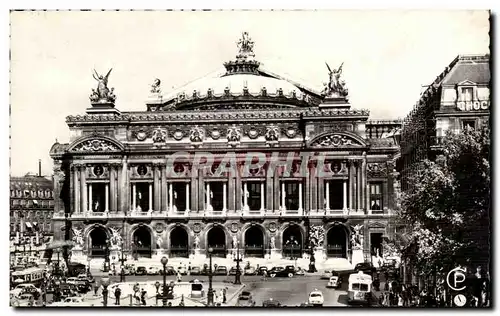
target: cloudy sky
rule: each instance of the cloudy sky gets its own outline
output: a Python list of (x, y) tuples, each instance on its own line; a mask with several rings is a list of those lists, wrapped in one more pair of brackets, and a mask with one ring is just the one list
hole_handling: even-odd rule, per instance
[(12, 12), (11, 18), (11, 175), (19, 175), (37, 171), (38, 158), (42, 160), (44, 174), (52, 174), (52, 163), (48, 153), (56, 138), (62, 143), (69, 141), (69, 131), (65, 123), (65, 116), (83, 114), (90, 105), (88, 95), (97, 84), (92, 77), (92, 69), (102, 73), (113, 67), (109, 82), (118, 98), (115, 106), (122, 111), (144, 111), (150, 85), (156, 76), (162, 80), (162, 90), (166, 92), (219, 69), (223, 62), (233, 59), (237, 51), (236, 42), (243, 31), (248, 31), (255, 43), (256, 58), (268, 69), (312, 88), (320, 89), (327, 76), (325, 61), (336, 67), (344, 61), (344, 74), (353, 108), (370, 109), (372, 119), (404, 117), (418, 99), (422, 86), (429, 83), (459, 54), (483, 54), (489, 52), (489, 24), (487, 11), (307, 11), (263, 12), (256, 11), (154, 12)]

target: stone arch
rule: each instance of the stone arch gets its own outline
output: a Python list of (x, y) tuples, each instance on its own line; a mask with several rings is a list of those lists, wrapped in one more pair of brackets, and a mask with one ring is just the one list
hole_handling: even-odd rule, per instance
[(153, 229), (148, 225), (140, 223), (132, 226), (130, 230), (130, 241), (132, 253), (134, 257), (145, 257), (149, 258), (152, 257), (153, 251), (155, 245), (154, 234)]
[(241, 245), (240, 247), (244, 249), (245, 256), (254, 257), (264, 257), (267, 248), (269, 248), (267, 241), (265, 228), (259, 224), (248, 224), (243, 227), (241, 231)]
[(95, 223), (97, 224), (88, 225), (84, 233), (87, 243), (86, 243), (89, 256), (94, 257), (104, 258), (105, 256), (106, 244), (111, 236), (109, 229), (104, 225)]
[(168, 232), (168, 245), (169, 253), (171, 257), (181, 257), (188, 258), (191, 246), (189, 228), (185, 225), (180, 224), (176, 224), (169, 227)]
[(308, 143), (308, 147), (322, 147), (321, 143), (325, 140), (327, 140), (334, 136), (338, 136), (348, 141), (349, 143), (345, 145), (341, 143), (338, 145), (333, 144), (332, 147), (337, 147), (335, 146), (344, 147), (366, 147), (367, 145), (366, 141), (358, 135), (354, 133), (346, 131), (327, 131), (317, 135), (311, 139)]
[(282, 252), (283, 257), (300, 258), (304, 249), (306, 234), (304, 227), (296, 223), (288, 223), (282, 227), (280, 236), (280, 240)]
[(326, 227), (325, 232), (325, 238), (324, 240), (327, 257), (348, 258), (348, 253), (350, 249), (349, 242), (351, 231), (346, 225), (339, 223), (332, 223)]
[(205, 248), (207, 252), (210, 247), (214, 249), (213, 256), (225, 257), (227, 252), (227, 246), (229, 243), (230, 234), (228, 230), (224, 225), (218, 224), (211, 224), (206, 227), (204, 234), (205, 244)]
[(94, 134), (90, 135), (85, 135), (74, 140), (68, 147), (67, 152), (76, 152), (85, 151), (98, 152), (119, 151), (123, 151), (125, 147), (122, 143), (114, 138), (107, 136), (99, 134)]

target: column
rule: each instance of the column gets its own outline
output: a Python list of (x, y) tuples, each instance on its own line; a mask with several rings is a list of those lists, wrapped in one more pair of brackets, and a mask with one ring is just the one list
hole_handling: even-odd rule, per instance
[(344, 180), (343, 183), (343, 210), (347, 210), (347, 180)]
[(107, 183), (105, 186), (105, 212), (109, 212), (109, 186)]
[(242, 197), (242, 193), (241, 195), (242, 189), (242, 183), (239, 170), (237, 166), (236, 168), (235, 185), (235, 211), (242, 210), (242, 203), (243, 205)]
[(248, 210), (248, 184), (246, 181), (244, 184), (244, 189), (243, 193), (244, 197), (244, 209), (247, 210)]
[[(307, 213), (311, 208), (311, 182), (310, 173), (312, 172), (308, 172), (305, 176), (305, 200), (304, 211), (305, 209)], [(308, 171), (310, 171), (309, 168)]]
[(134, 182), (132, 185), (132, 210), (135, 211), (136, 209), (137, 204), (136, 203), (136, 196), (137, 198), (136, 189), (136, 185)]
[(367, 205), (366, 200), (367, 195), (366, 193), (367, 189), (367, 185), (366, 176), (367, 173), (366, 168), (367, 170), (366, 163), (366, 154), (364, 154), (364, 157), (362, 162), (361, 177), (361, 189), (362, 187), (361, 194), (361, 209), (366, 210), (366, 206), (364, 204), (366, 203)]
[(273, 192), (274, 182), (274, 177), (267, 174), (273, 172), (271, 171), (268, 166), (268, 170), (266, 170), (266, 201), (265, 206), (267, 210), (274, 210), (274, 196)]
[(190, 210), (190, 196), (189, 187), (189, 183), (184, 184), (186, 185), (186, 212), (189, 212)]
[(149, 190), (148, 194), (149, 192), (148, 207), (148, 212), (151, 212), (153, 207), (153, 186), (150, 182), (149, 184)]
[(325, 196), (324, 183), (323, 178), (317, 177), (316, 176), (317, 190), (317, 210), (324, 210), (325, 208)]
[(263, 182), (262, 181), (260, 188), (261, 198), (260, 196), (261, 200), (261, 206), (260, 210), (263, 211), (264, 211), (265, 207), (265, 203), (264, 196), (265, 198), (264, 191), (265, 187)]
[(349, 209), (354, 209), (354, 201), (355, 197), (354, 192), (354, 165), (352, 161), (349, 161), (349, 198), (348, 196), (349, 202)]
[(206, 194), (206, 198), (205, 209), (206, 211), (210, 211), (212, 210), (211, 206), (210, 195), (210, 184), (211, 183), (207, 182), (205, 187), (207, 188), (205, 190)]
[(87, 212), (85, 211), (89, 209), (87, 202), (88, 201), (87, 194), (87, 185), (86, 180), (85, 167), (83, 166), (79, 168), (80, 180), (80, 194), (78, 194), (78, 198), (82, 201), (80, 201), (79, 212)]
[[(383, 183), (382, 190), (382, 201), (381, 210), (384, 210), (385, 208), (390, 209), (392, 209), (392, 206), (390, 202), (389, 195), (389, 188), (388, 181), (384, 181)], [(389, 176), (392, 177), (392, 175)], [(369, 197), (368, 198), (369, 200)]]
[(223, 186), (223, 212), (226, 212), (227, 210), (227, 185), (224, 181)]
[(120, 165), (118, 164), (116, 165), (115, 166), (115, 172), (116, 176), (115, 189), (116, 196), (115, 197), (115, 206), (114, 211), (117, 212), (121, 209), (121, 200), (123, 199), (122, 194), (122, 190), (121, 192), (120, 186), (122, 182), (122, 175), (119, 169), (120, 167)]
[(281, 183), (281, 207), (283, 211), (286, 211), (285, 196), (286, 192), (285, 191), (285, 183), (283, 180)]
[(303, 197), (302, 199), (303, 193), (302, 182), (299, 182), (299, 210), (298, 208), (299, 213), (302, 213), (303, 209)]
[[(112, 210), (110, 211), (115, 211), (116, 209), (115, 203), (117, 194), (115, 191), (116, 177), (116, 168), (115, 164), (109, 164), (108, 167), (110, 171), (110, 180), (109, 187), (111, 194), (111, 199), (109, 205), (109, 209), (107, 206), (106, 209), (107, 211)], [(106, 194), (109, 195), (108, 190), (106, 187)]]
[(80, 211), (80, 203), (81, 203), (79, 195), (80, 187), (78, 184), (78, 176), (79, 172), (76, 166), (73, 165), (72, 168), (72, 174), (73, 180), (74, 186), (73, 184), (74, 200), (74, 213), (79, 213)]
[(122, 160), (122, 166), (120, 180), (120, 184), (119, 182), (121, 195), (120, 196), (121, 201), (120, 202), (120, 206), (122, 209), (124, 213), (128, 213), (132, 208), (133, 210), (133, 206), (130, 206), (131, 201), (130, 200), (130, 183), (129, 170), (128, 165), (127, 158), (124, 157)]
[(326, 198), (325, 196), (326, 204), (326, 210), (330, 210), (330, 188), (329, 181), (325, 181), (326, 185), (325, 183), (326, 189)]
[(161, 189), (160, 187), (161, 193), (161, 206), (159, 211), (164, 211), (168, 209), (168, 200), (167, 202), (168, 191), (166, 179), (166, 166), (163, 166), (161, 169)]
[(93, 212), (93, 198), (92, 189), (92, 185), (90, 182), (88, 185), (89, 194), (88, 192), (88, 201), (89, 199), (88, 208), (89, 212)]
[(235, 179), (232, 175), (231, 172), (229, 172), (228, 179), (227, 189), (229, 193), (227, 196), (227, 208), (229, 208), (231, 210), (236, 210), (239, 208), (235, 207), (235, 191), (236, 193), (235, 184)]
[(361, 163), (359, 160), (356, 167), (356, 193), (357, 209), (359, 210), (362, 208), (361, 199), (362, 184), (361, 183)]
[(156, 211), (160, 211), (160, 173), (159, 175), (160, 171), (159, 168), (161, 167), (157, 164), (153, 164), (153, 174), (154, 194), (154, 198), (153, 209)]
[(173, 183), (169, 183), (168, 185), (169, 195), (169, 203), (170, 201), (169, 210), (167, 211), (172, 212), (173, 212)]
[(319, 190), (317, 178), (315, 175), (316, 172), (315, 169), (311, 169), (310, 174), (310, 184), (311, 188), (309, 191), (311, 192), (310, 209), (311, 211), (316, 210), (316, 211), (320, 208), (318, 205), (318, 190)]

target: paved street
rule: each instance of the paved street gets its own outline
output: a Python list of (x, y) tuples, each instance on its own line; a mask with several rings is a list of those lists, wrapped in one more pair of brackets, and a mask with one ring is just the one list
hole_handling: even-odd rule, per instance
[(278, 301), (283, 305), (288, 306), (296, 306), (307, 302), (309, 293), (316, 289), (322, 291), (324, 296), (325, 301), (324, 306), (347, 306), (347, 287), (346, 283), (341, 289), (330, 289), (326, 288), (327, 280), (320, 280), (319, 275), (310, 275), (308, 276), (297, 276), (293, 278), (276, 278), (265, 281), (257, 280), (253, 281), (246, 279), (244, 281), (247, 285), (246, 289), (252, 293), (257, 306), (262, 306), (262, 302), (271, 298)]
[[(263, 281), (261, 276), (241, 276), (242, 283), (246, 284), (245, 291), (251, 291), (257, 306), (261, 306), (263, 301), (272, 298), (287, 306), (296, 306), (307, 302), (309, 293), (315, 289), (322, 291), (325, 299), (325, 306), (347, 306), (347, 283), (344, 283), (340, 289), (330, 289), (326, 288), (327, 280), (320, 280), (320, 274), (313, 274), (304, 276), (296, 276), (292, 278), (268, 278), (267, 281)], [(148, 276), (126, 276), (126, 281), (129, 282), (162, 281), (163, 277), (159, 275), (150, 275)], [(182, 281), (190, 281), (196, 279), (208, 285), (208, 276), (183, 276)], [(213, 276), (213, 282), (225, 282), (232, 283), (234, 280), (234, 276)], [(112, 283), (119, 282), (119, 276), (111, 276)], [(175, 280), (175, 276), (167, 276), (167, 281)]]

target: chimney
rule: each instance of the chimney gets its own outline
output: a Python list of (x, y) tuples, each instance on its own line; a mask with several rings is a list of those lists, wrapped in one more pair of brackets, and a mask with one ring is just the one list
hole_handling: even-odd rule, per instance
[(41, 177), (42, 176), (41, 169), (41, 159), (39, 159), (39, 171), (38, 176)]

